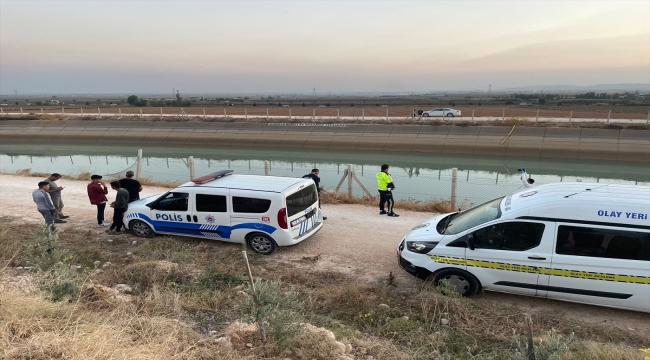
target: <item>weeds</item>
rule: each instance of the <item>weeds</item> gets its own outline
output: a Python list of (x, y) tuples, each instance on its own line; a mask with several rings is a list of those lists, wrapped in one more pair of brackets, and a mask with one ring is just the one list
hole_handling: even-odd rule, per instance
[[(546, 332), (546, 338), (539, 341), (534, 347), (533, 353), (536, 360), (552, 360), (559, 359), (562, 354), (566, 353), (569, 349), (569, 345), (573, 340), (575, 334), (572, 333), (564, 339), (559, 336), (554, 328)], [(516, 348), (514, 354), (514, 360), (529, 360), (530, 351), (527, 347), (526, 341), (513, 329), (513, 338)]]
[[(300, 331), (299, 324), (303, 319), (302, 311), (305, 304), (300, 299), (300, 294), (292, 288), (285, 290), (282, 289), (282, 282), (278, 280), (274, 281), (262, 280), (258, 279), (254, 281), (254, 286), (257, 299), (253, 296), (247, 296), (243, 304), (243, 308), (246, 313), (245, 319), (258, 324), (258, 326), (271, 334), (273, 341), (275, 351), (277, 354), (281, 353), (293, 344), (295, 335)], [(252, 293), (253, 289), (249, 287), (249, 293)]]

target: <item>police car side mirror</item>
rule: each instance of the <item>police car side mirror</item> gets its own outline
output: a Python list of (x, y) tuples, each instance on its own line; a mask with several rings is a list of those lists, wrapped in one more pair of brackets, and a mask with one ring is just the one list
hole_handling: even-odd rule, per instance
[(474, 237), (474, 235), (472, 234), (468, 234), (466, 237), (466, 241), (465, 239), (468, 248), (471, 250), (475, 250)]

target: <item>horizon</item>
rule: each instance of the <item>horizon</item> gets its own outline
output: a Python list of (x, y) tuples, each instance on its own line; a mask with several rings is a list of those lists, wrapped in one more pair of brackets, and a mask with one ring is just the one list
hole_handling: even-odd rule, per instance
[(29, 1), (1, 0), (0, 10), (0, 96), (46, 94), (170, 94), (173, 87), (185, 94), (311, 94), (315, 87), (317, 95), (348, 93), (385, 94), (487, 92), (490, 85), (493, 93), (512, 91), (520, 88), (581, 87), (637, 84), (640, 90), (650, 90), (650, 2), (641, 0), (597, 1), (433, 1), (330, 2), (256, 1), (239, 2), (181, 1), (155, 2), (137, 1), (123, 2)]

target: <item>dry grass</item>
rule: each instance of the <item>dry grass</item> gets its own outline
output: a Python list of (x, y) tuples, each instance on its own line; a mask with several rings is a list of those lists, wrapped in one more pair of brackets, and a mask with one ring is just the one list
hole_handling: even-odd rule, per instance
[[(179, 237), (159, 237), (138, 240), (137, 246), (132, 246), (127, 235), (106, 246), (105, 236), (69, 229), (58, 240), (70, 253), (72, 261), (90, 271), (94, 268), (93, 261), (110, 261), (114, 264), (92, 278), (94, 282), (109, 285), (123, 283), (133, 286), (132, 302), (125, 304), (84, 296), (71, 297), (69, 302), (51, 303), (37, 293), (28, 294), (8, 289), (0, 290), (0, 358), (15, 359), (87, 358), (216, 359), (250, 359), (277, 358), (272, 342), (264, 344), (254, 341), (251, 349), (225, 350), (214, 343), (225, 325), (241, 317), (244, 307), (240, 289), (248, 281), (238, 248), (221, 246), (217, 243)], [(444, 296), (429, 283), (415, 280), (390, 284), (384, 279), (367, 282), (334, 271), (315, 271), (300, 261), (284, 262), (268, 257), (252, 255), (250, 261), (256, 276), (268, 280), (282, 279), (287, 289), (292, 287), (299, 291), (307, 322), (333, 330), (338, 340), (353, 345), (355, 358), (371, 355), (377, 359), (509, 359), (513, 348), (512, 329), (524, 334), (524, 309), (502, 306), (481, 300)], [(554, 327), (562, 336), (575, 332), (576, 340), (562, 359), (572, 360), (603, 359), (639, 359), (638, 347), (647, 346), (637, 334), (606, 325), (594, 325), (567, 319), (555, 314), (541, 313), (533, 316), (536, 338), (542, 338), (547, 330)], [(295, 337), (280, 358), (334, 360), (332, 345), (303, 332)], [(5, 219), (0, 224), (0, 256), (6, 265), (8, 257), (3, 252), (15, 254), (27, 243), (33, 227), (12, 223)], [(23, 264), (24, 258), (19, 254), (11, 264)], [(441, 325), (442, 318), (449, 320), (449, 325)], [(134, 255), (125, 257), (127, 249)], [(256, 271), (263, 266), (267, 271)]]
[[(396, 209), (421, 212), (442, 213), (452, 212), (458, 210), (458, 208), (466, 209), (472, 206), (466, 201), (456, 205), (458, 207), (453, 209), (449, 200), (425, 200), (425, 201), (409, 198), (405, 199), (396, 200), (394, 205)], [(321, 200), (325, 204), (356, 204), (372, 206), (377, 206), (379, 200), (378, 197), (374, 197), (350, 195), (342, 192), (328, 191), (321, 191), (319, 195)]]
[[(20, 176), (39, 177), (44, 179), (49, 177), (52, 173), (34, 172), (29, 168), (23, 168), (25, 169), (20, 169), (13, 172), (2, 172), (2, 174), (15, 175)], [(70, 174), (61, 174), (61, 179), (74, 180), (87, 180), (89, 181), (92, 174), (86, 171), (81, 171), (81, 172)]]
[(52, 303), (36, 295), (30, 295), (11, 289), (6, 289), (0, 293), (0, 347), (3, 359), (112, 359), (116, 358), (131, 359), (242, 359), (235, 353), (214, 345), (214, 338), (205, 338), (177, 319), (144, 314), (130, 305), (121, 305), (108, 310), (99, 310), (95, 308), (88, 308), (78, 303)]

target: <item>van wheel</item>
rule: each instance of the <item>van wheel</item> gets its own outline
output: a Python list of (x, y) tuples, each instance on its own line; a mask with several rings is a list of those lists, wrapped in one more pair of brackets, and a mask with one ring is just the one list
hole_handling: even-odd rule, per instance
[(479, 285), (478, 280), (472, 275), (462, 270), (450, 269), (444, 269), (435, 274), (433, 281), (434, 286), (438, 287), (441, 281), (446, 281), (454, 287), (458, 293), (459, 293), (464, 297), (469, 297), (473, 295), (478, 291)]
[(247, 243), (250, 248), (257, 253), (264, 255), (269, 255), (273, 253), (277, 249), (277, 245), (273, 239), (266, 235), (257, 233), (252, 235), (247, 238)]
[(144, 222), (140, 220), (135, 220), (129, 224), (129, 230), (139, 237), (148, 238), (153, 236), (154, 232), (149, 225)]

